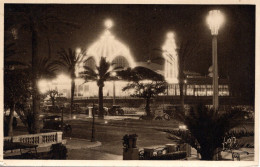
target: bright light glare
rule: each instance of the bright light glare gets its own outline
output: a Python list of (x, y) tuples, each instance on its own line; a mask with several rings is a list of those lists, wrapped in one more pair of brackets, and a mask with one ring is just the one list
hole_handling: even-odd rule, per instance
[[(124, 45), (121, 41), (117, 40), (114, 36), (110, 31), (109, 29), (106, 29), (102, 34), (98, 40), (93, 43), (90, 47), (88, 47), (86, 56), (87, 58), (92, 57), (98, 65), (101, 58), (101, 57), (105, 57), (108, 62), (112, 62), (113, 60), (119, 56), (123, 56), (127, 61), (128, 62), (130, 67), (134, 68), (135, 66), (135, 62), (132, 56), (128, 47)], [(113, 24), (113, 22), (109, 19), (105, 21), (105, 24), (107, 28), (111, 27)]]
[(105, 27), (109, 29), (113, 26), (113, 21), (111, 19), (107, 19), (106, 21), (105, 19)]
[(168, 32), (167, 34), (167, 38), (174, 38), (174, 33), (172, 32)]
[(208, 17), (207, 15), (207, 22), (209, 25), (211, 30), (211, 34), (213, 35), (217, 35), (218, 34), (218, 30), (223, 23), (224, 21), (224, 17), (220, 11), (218, 10), (211, 10), (209, 13)]
[(152, 80), (141, 80), (140, 83), (147, 84), (153, 83), (152, 82)]
[(167, 82), (170, 83), (178, 83), (178, 58), (176, 50), (177, 48), (175, 40), (174, 33), (172, 32), (168, 32), (166, 35), (166, 39), (162, 47), (163, 52), (163, 56), (165, 60), (164, 69), (164, 76)]
[(45, 93), (49, 90), (50, 90), (51, 85), (50, 81), (44, 80), (46, 79), (42, 79), (38, 81), (38, 87), (41, 93)]
[(81, 48), (76, 48), (76, 52), (78, 55), (81, 51)]
[(185, 125), (181, 125), (180, 124), (179, 129), (183, 130), (187, 130), (187, 126)]
[(60, 74), (59, 76), (58, 74), (57, 81), (57, 82), (61, 84), (64, 83), (70, 83), (71, 80), (69, 76), (68, 78), (68, 76), (64, 74)]
[(115, 77), (116, 76), (116, 72), (112, 72), (111, 75), (111, 76)]

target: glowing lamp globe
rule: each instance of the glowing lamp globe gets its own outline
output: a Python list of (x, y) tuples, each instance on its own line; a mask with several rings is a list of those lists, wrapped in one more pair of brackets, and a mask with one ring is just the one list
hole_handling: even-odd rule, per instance
[(210, 28), (212, 36), (213, 35), (218, 35), (218, 30), (223, 23), (224, 21), (224, 17), (220, 11), (218, 10), (211, 10), (209, 13), (208, 17), (207, 15), (207, 22)]
[(108, 30), (109, 29), (113, 26), (113, 21), (111, 19), (107, 19), (105, 22), (105, 26)]

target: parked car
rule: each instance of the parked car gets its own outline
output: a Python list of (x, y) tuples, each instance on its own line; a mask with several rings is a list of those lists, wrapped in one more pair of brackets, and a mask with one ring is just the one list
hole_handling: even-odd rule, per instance
[(43, 129), (47, 129), (58, 130), (58, 131), (60, 130), (64, 132), (66, 134), (70, 134), (72, 131), (71, 125), (68, 124), (63, 122), (63, 130), (62, 127), (62, 121), (61, 116), (55, 115), (51, 116), (48, 116), (43, 119)]
[(109, 110), (108, 108), (108, 113), (111, 115), (124, 115), (124, 110), (118, 105), (113, 105)]
[[(99, 110), (98, 109), (98, 105), (96, 104), (94, 104), (94, 109), (92, 109), (92, 113), (93, 111), (95, 115), (98, 115)], [(104, 115), (107, 115), (108, 113), (108, 108), (107, 107), (103, 107), (104, 111)], [(86, 109), (86, 113), (88, 116), (89, 112), (89, 107), (93, 108), (93, 104), (92, 106), (90, 106)]]

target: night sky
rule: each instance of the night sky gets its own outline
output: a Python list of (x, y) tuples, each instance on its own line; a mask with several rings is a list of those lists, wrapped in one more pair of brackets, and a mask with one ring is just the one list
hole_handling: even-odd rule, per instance
[[(185, 70), (198, 72), (206, 76), (212, 60), (211, 45), (212, 37), (206, 21), (206, 17), (210, 9), (219, 9), (225, 15), (225, 21), (219, 31), (218, 40), (218, 56), (220, 77), (230, 79), (233, 87), (238, 90), (242, 90), (242, 93), (247, 96), (253, 97), (254, 93), (255, 59), (255, 5), (223, 5), (219, 6), (195, 5), (95, 5), (90, 4), (72, 5), (67, 5), (50, 5), (57, 15), (79, 24), (81, 29), (70, 29), (64, 34), (52, 34), (50, 41), (52, 48), (52, 57), (56, 58), (56, 53), (59, 48), (74, 48), (79, 47), (86, 48), (94, 42), (104, 30), (104, 20), (108, 18), (114, 20), (114, 25), (111, 31), (115, 36), (118, 39), (128, 46), (136, 61), (145, 61), (150, 57), (154, 63), (162, 64), (162, 60), (157, 58), (161, 56), (156, 49), (161, 48), (165, 38), (165, 34), (169, 31), (174, 31), (178, 45), (181, 41), (190, 40), (194, 43), (200, 44), (197, 52), (189, 56), (185, 62)], [(30, 60), (31, 55), (30, 52), (31, 39), (29, 34), (20, 30), (16, 41), (18, 48), (23, 48), (28, 51), (21, 55), (17, 55), (17, 59), (24, 60)], [(40, 55), (45, 56), (48, 52), (47, 43), (43, 33), (40, 45)], [(20, 10), (23, 5), (5, 5), (5, 14)], [(5, 35), (7, 38), (9, 26), (15, 22), (5, 19)]]

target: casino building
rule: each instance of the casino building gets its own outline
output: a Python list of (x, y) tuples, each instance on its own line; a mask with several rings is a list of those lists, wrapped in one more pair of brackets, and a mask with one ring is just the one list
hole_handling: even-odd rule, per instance
[[(164, 59), (164, 64), (162, 65), (150, 62), (135, 62), (133, 57), (129, 48), (114, 36), (111, 32), (111, 28), (113, 25), (112, 21), (108, 20), (105, 23), (106, 28), (102, 35), (91, 45), (87, 49), (86, 55), (83, 59), (77, 66), (76, 72), (78, 73), (83, 70), (83, 62), (85, 62), (87, 66), (94, 69), (99, 62), (101, 57), (106, 57), (106, 60), (112, 63), (115, 67), (132, 68), (139, 66), (145, 67), (155, 71), (160, 74), (163, 74), (168, 84), (167, 90), (165, 96), (174, 97), (178, 97), (180, 93), (178, 81), (178, 58), (176, 50), (176, 46), (173, 33), (168, 33), (165, 41), (162, 47), (162, 56)], [(203, 76), (195, 72), (185, 71), (186, 78), (184, 86), (184, 95), (187, 97), (212, 97), (213, 92), (212, 85), (212, 77), (208, 76)], [(75, 100), (92, 99), (98, 99), (98, 88), (96, 82), (90, 82), (84, 83), (83, 79), (78, 78), (76, 79), (75, 94)], [(125, 99), (130, 98), (129, 92), (123, 92), (122, 89), (127, 83), (126, 81), (118, 80), (106, 82), (103, 91), (104, 99)], [(70, 98), (70, 82), (62, 82), (54, 81), (52, 84), (62, 96)], [(219, 96), (229, 96), (229, 82), (225, 79), (219, 79)]]

